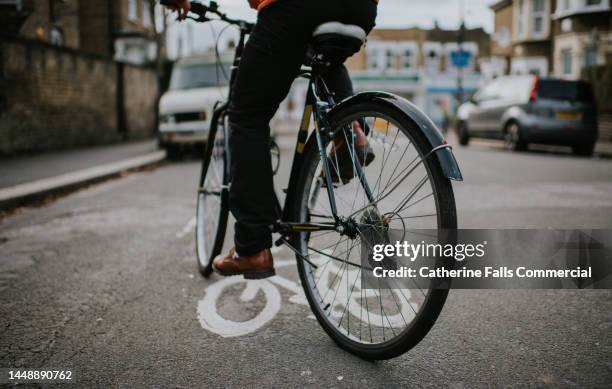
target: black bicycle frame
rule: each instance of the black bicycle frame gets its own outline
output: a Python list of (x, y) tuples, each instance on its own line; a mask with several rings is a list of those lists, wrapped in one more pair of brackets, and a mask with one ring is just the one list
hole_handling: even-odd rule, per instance
[[(303, 69), (300, 73), (301, 77), (309, 80), (307, 97), (300, 127), (298, 132), (288, 186), (285, 191), (287, 195), (283, 207), (275, 193), (274, 198), (278, 222), (273, 227), (273, 232), (279, 233), (283, 236), (279, 242), (291, 246), (287, 240), (292, 234), (302, 232), (311, 232), (327, 230), (338, 230), (343, 221), (338, 218), (331, 171), (327, 158), (325, 146), (334, 135), (332, 127), (327, 118), (328, 111), (334, 106), (335, 102), (332, 94), (327, 87), (322, 77), (321, 73), (326, 65), (314, 58), (311, 67)], [(323, 166), (324, 176), (331, 209), (334, 219), (334, 223), (297, 223), (292, 220), (294, 212), (292, 206), (295, 201), (296, 194), (294, 190), (302, 168), (305, 148), (309, 140), (309, 127), (314, 116), (314, 130), (311, 136), (317, 144)], [(234, 85), (247, 37), (251, 31), (251, 26), (241, 24), (239, 41), (236, 47), (229, 83), (228, 102), (233, 96)], [(229, 108), (229, 102), (218, 103), (211, 119), (211, 126), (209, 132), (209, 139), (214, 139), (217, 133), (219, 120), (223, 119)], [(200, 192), (204, 185), (206, 170), (212, 154), (213, 142), (208, 142), (207, 149), (203, 162), (203, 167), (200, 179)], [(362, 183), (370, 200), (374, 201), (361, 166), (358, 162), (355, 166), (357, 175)], [(230, 181), (223, 184), (222, 191), (229, 191)], [(229, 136), (225, 136), (225, 150), (229, 150)], [(230, 163), (231, 156), (228, 152), (226, 162)]]

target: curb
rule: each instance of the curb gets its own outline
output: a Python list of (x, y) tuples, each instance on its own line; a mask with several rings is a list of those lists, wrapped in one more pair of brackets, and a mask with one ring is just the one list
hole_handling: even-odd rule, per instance
[(29, 201), (34, 200), (53, 193), (78, 188), (97, 181), (114, 176), (127, 171), (147, 166), (156, 164), (165, 159), (166, 155), (166, 151), (159, 151), (120, 161), (97, 166), (38, 180), (1, 189), (0, 190), (0, 211), (4, 211)]

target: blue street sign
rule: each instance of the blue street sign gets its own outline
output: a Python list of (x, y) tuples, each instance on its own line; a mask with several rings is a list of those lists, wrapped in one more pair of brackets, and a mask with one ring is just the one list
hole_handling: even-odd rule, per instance
[(470, 52), (464, 51), (452, 51), (450, 54), (451, 58), (451, 62), (453, 66), (459, 68), (463, 68), (468, 67), (469, 64), (472, 56)]

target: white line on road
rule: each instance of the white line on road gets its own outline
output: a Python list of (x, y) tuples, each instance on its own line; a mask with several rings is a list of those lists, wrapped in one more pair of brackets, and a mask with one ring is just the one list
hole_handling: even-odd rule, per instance
[(190, 219), (182, 230), (176, 233), (176, 237), (177, 239), (181, 239), (188, 235), (189, 234), (195, 229), (196, 225), (196, 218), (194, 217)]

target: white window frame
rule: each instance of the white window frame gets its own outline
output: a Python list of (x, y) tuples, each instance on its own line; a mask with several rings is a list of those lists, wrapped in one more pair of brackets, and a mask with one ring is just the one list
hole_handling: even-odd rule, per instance
[[(561, 73), (564, 76), (570, 76), (574, 73), (573, 54), (573, 50), (570, 46), (565, 48), (562, 48), (559, 52), (560, 57)], [(569, 69), (565, 67), (569, 63)], [(566, 59), (569, 59), (569, 62), (566, 62)]]
[(139, 0), (128, 0), (128, 20), (131, 21), (136, 21), (139, 19), (138, 4)]
[(554, 18), (560, 18), (568, 16), (575, 14), (596, 12), (600, 12), (609, 11), (611, 8), (611, 0), (601, 0), (600, 4), (588, 5), (586, 0), (558, 0), (556, 8)]
[[(531, 29), (533, 38), (541, 38), (546, 36), (548, 32), (548, 25), (547, 27), (548, 19), (548, 0), (532, 0), (531, 4), (532, 6), (532, 13), (531, 15), (532, 27)], [(539, 31), (535, 31), (536, 23), (536, 19), (540, 19), (542, 24), (542, 29)], [(542, 1), (542, 9), (537, 11), (535, 6), (538, 1)]]
[[(398, 42), (396, 46), (396, 51), (399, 56), (399, 70), (402, 72), (413, 72), (418, 69), (419, 53), (418, 43), (413, 41), (405, 41), (403, 42)], [(405, 54), (408, 52), (412, 53), (409, 57)]]
[[(439, 73), (441, 70), (441, 66), (443, 54), (443, 47), (441, 42), (425, 41), (423, 45), (422, 49), (424, 61), (424, 67), (427, 72), (432, 73)], [(430, 58), (430, 53), (435, 53), (435, 58)]]
[(385, 58), (384, 53), (384, 46), (383, 42), (377, 41), (369, 41), (366, 47), (366, 71), (373, 73), (381, 73), (384, 68), (384, 62)]
[(527, 0), (517, 0), (516, 7), (517, 39), (523, 39), (527, 37), (528, 29), (527, 20), (526, 15), (527, 17), (526, 9), (527, 11)]
[(144, 27), (149, 27), (152, 25), (152, 21), (150, 9), (149, 10), (150, 5), (148, 1), (149, 0), (141, 0), (142, 10), (143, 10), (142, 15), (142, 22)]

